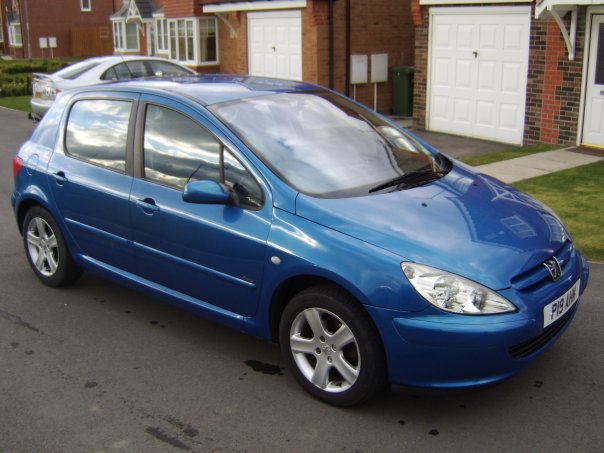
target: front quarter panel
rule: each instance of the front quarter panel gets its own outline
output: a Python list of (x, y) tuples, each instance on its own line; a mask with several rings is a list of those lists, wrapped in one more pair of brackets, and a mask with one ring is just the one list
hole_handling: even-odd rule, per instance
[(347, 290), (362, 304), (371, 305), (403, 311), (416, 312), (427, 308), (426, 302), (419, 298), (407, 282), (400, 268), (401, 258), (387, 251), (284, 211), (275, 208), (273, 222), (268, 242), (265, 278), (261, 300), (261, 305), (257, 318), (253, 322), (257, 323), (258, 335), (270, 338), (270, 306), (273, 296), (279, 287), (290, 278), (302, 276), (317, 277), (331, 281)]

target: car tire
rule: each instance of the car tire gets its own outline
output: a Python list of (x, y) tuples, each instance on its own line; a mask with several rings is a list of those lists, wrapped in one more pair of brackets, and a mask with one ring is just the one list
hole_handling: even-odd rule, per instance
[(72, 283), (82, 275), (82, 269), (75, 264), (68, 250), (62, 234), (56, 222), (50, 213), (44, 208), (38, 206), (29, 210), (24, 219), (22, 233), (26, 255), (29, 263), (37, 277), (45, 284), (52, 287), (59, 287)]
[(342, 407), (356, 405), (369, 399), (386, 387), (387, 377), (385, 355), (379, 334), (369, 315), (351, 295), (337, 286), (329, 285), (321, 285), (304, 290), (292, 298), (285, 308), (280, 321), (279, 332), (281, 351), (288, 366), (301, 386), (312, 395), (325, 402)]

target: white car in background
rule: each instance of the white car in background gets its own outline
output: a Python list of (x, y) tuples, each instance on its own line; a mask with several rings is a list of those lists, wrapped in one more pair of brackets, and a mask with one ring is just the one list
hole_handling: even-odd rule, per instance
[(59, 92), (74, 88), (108, 82), (127, 80), (144, 77), (161, 76), (181, 76), (197, 74), (192, 69), (166, 59), (154, 57), (122, 56), (111, 56), (90, 58), (71, 65), (51, 74), (35, 73), (32, 83), (32, 91), (33, 95), (30, 102), (31, 116), (35, 119), (40, 119), (51, 106)]

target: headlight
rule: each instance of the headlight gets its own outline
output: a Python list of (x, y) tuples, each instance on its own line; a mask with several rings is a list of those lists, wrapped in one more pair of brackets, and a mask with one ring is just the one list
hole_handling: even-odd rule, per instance
[(497, 293), (479, 284), (454, 274), (419, 264), (405, 262), (401, 264), (402, 271), (416, 290), (429, 302), (438, 308), (454, 313), (478, 315), (511, 312), (516, 310), (515, 306)]

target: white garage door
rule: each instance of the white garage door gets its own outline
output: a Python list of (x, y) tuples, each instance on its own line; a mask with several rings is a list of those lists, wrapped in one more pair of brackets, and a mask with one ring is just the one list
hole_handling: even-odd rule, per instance
[(248, 13), (248, 38), (250, 75), (274, 77), (297, 80), (302, 80), (301, 14), (299, 10), (287, 11), (252, 13)]
[(438, 131), (516, 144), (521, 144), (523, 139), (530, 27), (530, 7), (471, 7), (467, 8), (432, 8), (431, 13), (428, 129)]

